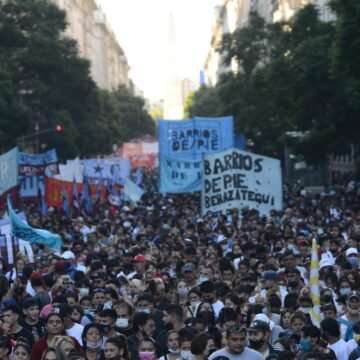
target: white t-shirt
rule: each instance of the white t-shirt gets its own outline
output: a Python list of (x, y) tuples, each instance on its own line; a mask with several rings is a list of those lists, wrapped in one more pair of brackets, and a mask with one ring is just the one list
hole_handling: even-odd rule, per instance
[(328, 348), (332, 349), (335, 353), (337, 358), (337, 360), (348, 360), (350, 354), (353, 349), (354, 351), (354, 344), (351, 342), (346, 342), (342, 339), (340, 339), (340, 340), (333, 344), (330, 344), (329, 343)]
[(212, 360), (218, 356), (224, 356), (228, 358), (230, 360), (264, 360), (264, 358), (260, 353), (249, 348), (245, 347), (245, 348), (242, 353), (238, 354), (232, 354), (228, 352), (226, 348), (221, 349), (217, 351), (216, 351), (210, 355), (209, 360)]
[(81, 346), (83, 346), (82, 338), (81, 337), (83, 332), (84, 326), (80, 325), (81, 324), (74, 323), (73, 327), (69, 328), (71, 329), (66, 329), (66, 334), (73, 337), (74, 338), (78, 341)]

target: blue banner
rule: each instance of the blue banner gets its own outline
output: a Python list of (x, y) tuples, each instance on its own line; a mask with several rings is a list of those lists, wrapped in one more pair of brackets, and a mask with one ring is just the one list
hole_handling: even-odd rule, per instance
[(59, 174), (58, 161), (57, 153), (55, 149), (52, 149), (46, 152), (38, 154), (32, 154), (21, 152), (19, 154), (19, 176), (43, 176), (45, 175), (51, 177), (56, 174)]
[(0, 195), (4, 194), (7, 191), (14, 187), (18, 185), (18, 149), (17, 147), (0, 156)]
[(97, 181), (103, 180), (107, 183), (110, 181), (116, 184), (122, 184), (126, 178), (130, 176), (131, 166), (131, 160), (122, 160), (118, 159), (114, 160), (94, 159), (83, 160), (84, 168), (84, 176), (87, 177), (90, 183)]
[(233, 147), (233, 117), (229, 116), (220, 118), (208, 118), (196, 117), (190, 120), (180, 120), (176, 121), (170, 120), (159, 120), (158, 125), (158, 137), (160, 157), (164, 155), (174, 158), (193, 160), (200, 160), (203, 154), (210, 154), (219, 152)]
[(60, 236), (53, 234), (46, 230), (33, 228), (26, 223), (21, 220), (15, 212), (11, 204), (9, 196), (7, 200), (8, 209), (11, 225), (11, 232), (13, 236), (19, 239), (33, 243), (48, 245), (50, 248), (59, 249), (62, 247), (62, 240)]
[(241, 134), (235, 134), (234, 137), (234, 148), (245, 151), (246, 149), (246, 138), (244, 133), (239, 133)]
[(202, 160), (186, 160), (176, 159), (166, 156), (161, 156), (160, 163), (160, 187), (159, 189), (161, 193), (183, 193), (197, 191), (201, 191)]

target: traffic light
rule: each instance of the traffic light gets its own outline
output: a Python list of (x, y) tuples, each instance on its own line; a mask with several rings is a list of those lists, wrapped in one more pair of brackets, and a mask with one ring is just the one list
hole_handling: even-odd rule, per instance
[(55, 127), (55, 131), (58, 132), (62, 132), (63, 130), (63, 128), (61, 124), (57, 124)]

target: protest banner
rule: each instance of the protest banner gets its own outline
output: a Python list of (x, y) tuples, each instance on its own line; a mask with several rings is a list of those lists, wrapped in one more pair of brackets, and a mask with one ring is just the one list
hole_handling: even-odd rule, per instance
[(197, 191), (201, 191), (202, 160), (186, 160), (176, 159), (166, 156), (162, 156), (160, 160), (160, 180), (159, 189), (161, 193), (183, 193)]
[[(72, 204), (73, 195), (74, 187), (74, 183), (46, 177), (45, 183), (46, 193), (45, 191), (46, 197), (46, 202), (49, 207), (54, 207), (61, 208), (63, 204), (63, 198), (62, 193), (65, 189), (70, 204)], [(98, 191), (98, 185), (90, 185), (90, 192), (92, 198), (96, 198)], [(101, 190), (100, 199), (101, 203), (105, 202), (106, 189), (104, 185)], [(81, 194), (83, 190), (83, 184), (77, 183), (76, 188)]]
[(231, 149), (215, 155), (205, 155), (203, 165), (202, 188), (201, 200), (202, 204), (202, 214), (204, 215), (209, 211), (217, 213), (226, 213), (226, 210), (234, 208), (242, 208), (247, 206), (258, 210), (261, 215), (266, 215), (272, 209), (281, 210), (282, 206), (282, 182), (280, 164), (279, 160), (235, 149)]
[(12, 195), (11, 196), (15, 205), (17, 205), (19, 200), (18, 175), (18, 148), (16, 147), (0, 156), (0, 211), (6, 210), (6, 200), (8, 195)]
[(169, 121), (165, 120), (159, 120), (158, 125), (158, 136), (160, 157), (164, 155), (185, 160), (200, 160), (204, 153), (209, 154), (216, 153), (233, 147), (233, 118), (230, 116), (219, 118), (196, 118), (188, 120)]
[(19, 176), (45, 176), (45, 175), (50, 177), (54, 175), (59, 173), (58, 160), (57, 154), (55, 149), (52, 149), (46, 152), (38, 154), (32, 154), (21, 152), (19, 152)]
[(131, 166), (130, 160), (124, 159), (113, 159), (109, 160), (101, 159), (90, 159), (86, 160), (83, 160), (84, 170), (84, 177), (87, 177), (91, 184), (92, 183), (102, 180), (106, 182), (106, 183), (110, 181), (114, 182), (117, 184), (122, 184), (126, 178), (130, 176)]
[(4, 193), (17, 186), (18, 182), (18, 149), (17, 147), (5, 153), (0, 156), (0, 195), (3, 195)]

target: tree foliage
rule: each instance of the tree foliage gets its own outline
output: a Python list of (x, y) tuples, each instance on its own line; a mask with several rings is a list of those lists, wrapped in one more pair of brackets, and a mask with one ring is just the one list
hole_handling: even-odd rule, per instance
[(250, 14), (248, 25), (224, 36), (219, 50), (227, 65), (235, 61), (238, 68), (237, 73), (229, 73), (212, 88), (202, 88), (191, 97), (190, 113), (195, 116), (200, 109), (209, 116), (233, 114), (235, 121), (236, 132), (244, 132), (254, 143), (254, 151), (269, 155), (283, 152), (284, 144), (290, 140), (286, 134), (292, 131), (303, 132), (304, 136), (294, 143), (292, 138), (293, 149), (312, 162), (320, 162), (330, 154), (338, 154), (346, 151), (350, 143), (358, 143), (359, 123), (355, 118), (359, 116), (360, 96), (360, 31), (358, 26), (360, 19), (360, 5), (356, 2), (333, 0), (332, 5), (337, 15), (337, 21), (333, 23), (320, 21), (316, 7), (310, 4), (298, 11), (293, 18), (286, 22), (267, 24), (255, 13)]
[(34, 133), (36, 126), (41, 130), (54, 128), (55, 124), (62, 123), (64, 131), (61, 135), (51, 131), (38, 139), (49, 147), (56, 146), (61, 157), (68, 158), (78, 155), (87, 156), (111, 151), (112, 144), (128, 140), (132, 137), (154, 132), (154, 124), (144, 110), (144, 101), (134, 96), (125, 88), (120, 88), (110, 92), (98, 88), (91, 78), (89, 62), (79, 56), (77, 43), (63, 34), (67, 26), (66, 13), (47, 0), (11, 0), (0, 5), (0, 136), (2, 152), (15, 144), (20, 137)]

